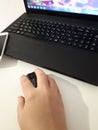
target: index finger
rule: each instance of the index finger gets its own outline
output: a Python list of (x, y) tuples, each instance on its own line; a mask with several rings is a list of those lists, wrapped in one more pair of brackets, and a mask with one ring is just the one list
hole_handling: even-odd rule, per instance
[(25, 98), (31, 97), (32, 93), (34, 90), (35, 89), (33, 85), (29, 79), (27, 78), (29, 77), (22, 75), (24, 76), (21, 76), (20, 80), (21, 82), (22, 90), (24, 94)]
[(37, 78), (37, 80), (38, 88), (42, 88), (40, 89), (44, 88), (48, 88), (49, 86), (48, 76), (41, 70), (40, 69), (36, 69), (35, 71)]

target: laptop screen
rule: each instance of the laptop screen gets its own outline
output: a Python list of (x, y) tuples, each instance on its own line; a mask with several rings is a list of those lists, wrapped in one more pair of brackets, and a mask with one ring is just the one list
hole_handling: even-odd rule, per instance
[(86, 14), (89, 15), (98, 15), (98, 0), (26, 0), (28, 8), (31, 9), (45, 10), (50, 11), (66, 12), (69, 13)]

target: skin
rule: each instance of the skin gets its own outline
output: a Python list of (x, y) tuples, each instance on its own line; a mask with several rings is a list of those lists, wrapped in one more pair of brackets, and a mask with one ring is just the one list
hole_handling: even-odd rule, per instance
[(66, 123), (65, 119), (64, 108), (60, 93), (58, 87), (56, 83), (52, 78), (48, 76), (42, 71), (38, 69), (35, 71), (37, 78), (37, 88), (34, 88), (34, 87), (30, 81), (26, 76), (22, 76), (20, 80), (21, 82), (22, 90), (24, 94), (24, 98), (23, 96), (19, 96), (18, 99), (18, 109), (17, 107), (18, 119), (19, 125), (21, 130), (67, 130)]

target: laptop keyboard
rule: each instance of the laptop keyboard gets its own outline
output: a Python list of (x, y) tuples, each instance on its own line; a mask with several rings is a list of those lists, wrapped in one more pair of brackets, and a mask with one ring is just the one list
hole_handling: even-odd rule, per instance
[(8, 29), (7, 31), (9, 32), (16, 33), (18, 34), (27, 36), (43, 40), (51, 41), (48, 43), (53, 44), (55, 44), (68, 46), (78, 48), (92, 51), (97, 52), (98, 52), (98, 30), (94, 29), (95, 28), (83, 27), (73, 25), (65, 24), (59, 22), (45, 21), (36, 20), (32, 19), (22, 18), (17, 21), (12, 25)]

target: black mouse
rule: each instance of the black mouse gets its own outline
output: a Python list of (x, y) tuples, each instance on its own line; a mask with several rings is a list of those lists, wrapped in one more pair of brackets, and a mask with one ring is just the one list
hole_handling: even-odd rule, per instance
[(35, 72), (34, 72), (27, 74), (27, 76), (34, 86), (36, 89), (37, 85), (37, 78)]

